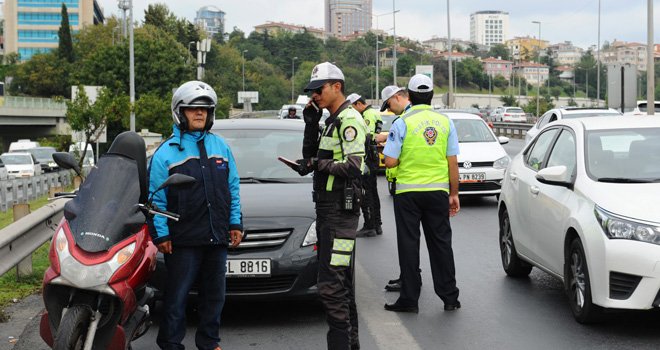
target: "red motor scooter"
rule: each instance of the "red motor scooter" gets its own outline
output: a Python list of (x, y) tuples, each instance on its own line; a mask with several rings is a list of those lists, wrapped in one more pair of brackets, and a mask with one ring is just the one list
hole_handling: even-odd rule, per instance
[[(51, 348), (59, 350), (80, 349), (86, 350), (131, 349), (130, 342), (142, 335), (149, 329), (149, 306), (153, 299), (153, 292), (146, 284), (156, 265), (156, 255), (157, 249), (151, 241), (146, 219), (153, 215), (162, 215), (178, 221), (178, 215), (154, 207), (148, 194), (145, 145), (143, 139), (134, 132), (125, 132), (117, 136), (106, 155), (102, 156), (76, 193), (57, 193), (58, 198), (73, 198), (65, 205), (64, 215), (52, 240), (49, 256), (51, 265), (45, 273), (43, 283), (43, 294), (46, 310), (42, 316), (40, 326), (41, 337)], [(67, 153), (56, 153), (52, 157), (61, 168), (75, 170), (80, 176), (81, 172), (73, 157)], [(194, 178), (184, 175), (176, 174), (169, 177), (158, 189), (195, 182)]]

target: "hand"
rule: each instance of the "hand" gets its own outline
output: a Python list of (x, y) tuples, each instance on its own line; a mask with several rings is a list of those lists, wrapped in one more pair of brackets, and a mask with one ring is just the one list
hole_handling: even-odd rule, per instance
[(242, 232), (239, 230), (231, 230), (230, 233), (230, 238), (231, 240), (230, 247), (233, 248), (237, 247), (241, 242), (243, 237), (243, 232)]
[(460, 210), (460, 203), (459, 198), (457, 194), (453, 195), (449, 195), (449, 216), (452, 217), (456, 215)]
[(304, 176), (310, 173), (314, 170), (315, 166), (315, 160), (316, 159), (313, 158), (309, 159), (300, 159), (295, 161), (299, 164), (298, 173), (302, 176)]
[(158, 251), (164, 254), (171, 254), (172, 252), (172, 246), (171, 241), (166, 241), (159, 244), (158, 245)]
[(322, 116), (322, 109), (317, 106), (313, 101), (314, 100), (310, 100), (303, 110), (303, 118), (305, 122), (306, 123), (310, 123), (317, 124), (319, 123)]

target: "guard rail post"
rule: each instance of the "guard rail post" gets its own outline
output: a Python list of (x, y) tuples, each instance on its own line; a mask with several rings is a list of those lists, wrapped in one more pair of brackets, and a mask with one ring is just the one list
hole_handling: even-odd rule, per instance
[[(33, 270), (32, 267), (32, 255), (29, 255), (18, 263), (16, 266), (17, 268), (17, 278), (31, 275)], [(28, 203), (17, 203), (13, 205), (13, 219), (15, 223), (22, 218), (30, 213), (30, 208)]]

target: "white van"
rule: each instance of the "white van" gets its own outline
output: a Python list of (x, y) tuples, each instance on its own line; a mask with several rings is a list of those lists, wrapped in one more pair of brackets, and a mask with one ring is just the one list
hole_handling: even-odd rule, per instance
[(30, 139), (19, 139), (18, 141), (14, 142), (11, 143), (9, 147), (9, 152), (22, 152), (32, 148), (39, 147), (41, 146), (38, 142), (29, 140)]
[[(91, 142), (87, 146), (85, 154), (85, 161), (83, 162), (83, 166), (95, 166), (95, 160), (94, 153)], [(82, 150), (86, 142), (78, 142), (69, 146), (69, 153), (71, 154), (78, 160), (82, 154)]]

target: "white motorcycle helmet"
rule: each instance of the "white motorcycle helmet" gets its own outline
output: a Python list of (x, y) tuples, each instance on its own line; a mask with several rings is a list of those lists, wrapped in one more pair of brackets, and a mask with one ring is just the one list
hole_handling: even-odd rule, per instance
[(173, 122), (182, 130), (188, 130), (187, 120), (181, 108), (192, 107), (206, 107), (208, 111), (206, 123), (204, 130), (209, 130), (213, 124), (215, 119), (215, 109), (217, 102), (217, 96), (213, 88), (209, 85), (200, 81), (190, 81), (181, 85), (173, 94), (171, 106)]

